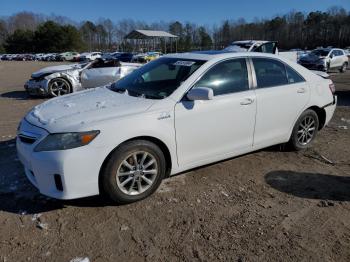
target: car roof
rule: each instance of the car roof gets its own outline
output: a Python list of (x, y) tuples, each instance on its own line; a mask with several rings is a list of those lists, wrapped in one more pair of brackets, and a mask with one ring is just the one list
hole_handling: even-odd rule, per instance
[(167, 54), (165, 57), (175, 58), (182, 59), (186, 59), (203, 60), (207, 61), (217, 59), (222, 59), (240, 57), (244, 56), (247, 57), (265, 57), (276, 58), (276, 57), (280, 58), (280, 57), (273, 54), (254, 52), (240, 52), (220, 51), (211, 50), (209, 51), (200, 51), (184, 53)]
[(257, 40), (243, 40), (239, 41), (235, 41), (231, 43), (231, 45), (240, 44), (250, 44), (252, 45), (258, 43), (258, 44), (262, 44), (270, 42), (275, 42), (273, 41)]

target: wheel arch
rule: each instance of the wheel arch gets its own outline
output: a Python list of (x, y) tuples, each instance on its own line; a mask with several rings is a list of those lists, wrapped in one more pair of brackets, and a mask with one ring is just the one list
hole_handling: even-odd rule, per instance
[(119, 147), (128, 142), (138, 140), (143, 140), (151, 142), (155, 144), (160, 148), (164, 155), (166, 162), (166, 172), (165, 177), (169, 177), (172, 169), (172, 166), (173, 162), (171, 156), (170, 151), (167, 145), (161, 140), (155, 137), (151, 136), (137, 136), (124, 141), (118, 145), (107, 155), (102, 164), (100, 168), (99, 175), (99, 187), (101, 192), (101, 175), (105, 168), (108, 161), (111, 157), (112, 155)]
[(306, 109), (307, 110), (311, 110), (315, 111), (318, 117), (319, 123), (318, 131), (319, 130), (320, 130), (324, 127), (326, 119), (326, 112), (324, 108), (321, 108), (317, 106), (312, 106)]
[(304, 108), (302, 111), (301, 111), (294, 121), (289, 133), (289, 139), (292, 134), (293, 129), (301, 115), (307, 110), (313, 110), (317, 114), (319, 121), (319, 126), (318, 130), (321, 130), (324, 126), (326, 119), (326, 113), (325, 109), (320, 107), (316, 105), (315, 105)]

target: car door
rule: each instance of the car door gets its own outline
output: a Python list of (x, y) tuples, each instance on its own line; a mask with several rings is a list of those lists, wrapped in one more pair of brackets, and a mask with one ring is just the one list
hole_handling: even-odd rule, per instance
[(338, 51), (335, 50), (331, 51), (331, 52), (329, 56), (330, 58), (330, 64), (329, 68), (331, 69), (336, 68), (340, 65), (338, 65), (339, 63), (339, 57), (337, 56), (337, 52)]
[(106, 85), (112, 83), (116, 82), (120, 77), (120, 67), (102, 67), (100, 68), (91, 68), (83, 70), (81, 74), (81, 79), (82, 87), (85, 88), (93, 88)]
[(238, 58), (220, 62), (212, 67), (194, 84), (193, 88), (200, 87), (205, 87), (212, 88), (214, 92), (214, 99), (205, 101), (190, 101), (185, 97), (175, 105), (175, 122), (177, 149), (179, 166), (190, 167), (200, 164), (204, 164), (236, 154), (249, 151), (252, 147), (256, 107), (254, 90), (250, 90), (249, 71), (245, 58)]
[(341, 68), (343, 64), (343, 55), (344, 55), (342, 51), (340, 50), (335, 50), (336, 56), (336, 66), (337, 68)]
[(304, 78), (288, 65), (277, 59), (271, 58), (252, 58), (251, 61), (255, 74), (257, 107), (257, 111), (254, 138), (254, 148), (260, 148), (284, 142), (288, 140), (292, 128), (297, 118), (305, 108), (310, 96), (310, 92), (309, 87)]

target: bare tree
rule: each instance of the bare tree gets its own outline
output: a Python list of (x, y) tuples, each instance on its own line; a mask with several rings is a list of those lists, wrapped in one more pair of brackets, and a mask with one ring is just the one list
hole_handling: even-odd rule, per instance
[[(350, 46), (350, 13), (340, 6), (332, 6), (326, 12), (316, 11), (308, 13), (304, 13), (293, 10), (284, 15), (278, 15), (269, 19), (262, 19), (256, 18), (249, 22), (242, 18), (224, 20), (220, 25), (200, 25), (190, 22), (173, 21), (169, 22), (162, 21), (149, 23), (132, 19), (123, 19), (115, 22), (107, 18), (100, 18), (97, 22), (87, 21), (78, 23), (66, 17), (53, 14), (49, 16), (27, 12), (22, 12), (0, 19), (0, 45), (18, 29), (26, 31), (35, 31), (39, 25), (46, 21), (53, 21), (61, 25), (70, 25), (79, 29), (82, 41), (89, 50), (132, 50), (133, 41), (125, 42), (124, 37), (131, 31), (137, 29), (148, 29), (169, 31), (178, 36), (177, 43), (177, 51), (184, 51), (211, 48), (222, 49), (234, 41), (246, 39), (274, 40), (278, 42), (281, 49), (300, 48), (313, 48), (319, 46), (331, 46), (345, 47)], [(169, 51), (174, 50), (172, 45), (161, 42), (161, 46)]]

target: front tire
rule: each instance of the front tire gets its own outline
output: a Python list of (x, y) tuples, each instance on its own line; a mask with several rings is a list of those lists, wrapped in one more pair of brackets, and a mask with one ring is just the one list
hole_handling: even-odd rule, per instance
[(126, 143), (122, 145), (113, 152), (101, 174), (101, 188), (103, 193), (104, 193), (113, 201), (120, 204), (126, 204), (141, 200), (149, 196), (156, 191), (165, 175), (166, 171), (166, 163), (164, 155), (160, 148), (158, 146), (151, 142), (143, 140), (134, 140)]
[(319, 120), (317, 115), (315, 111), (310, 109), (309, 109), (305, 111), (304, 111), (301, 115), (296, 122), (294, 127), (292, 133), (290, 140), (288, 143), (289, 147), (293, 149), (298, 151), (301, 150), (308, 148), (316, 136), (319, 126)]
[(66, 80), (62, 78), (56, 78), (52, 80), (49, 82), (48, 92), (51, 97), (63, 96), (61, 95), (69, 94), (71, 90), (70, 83)]

